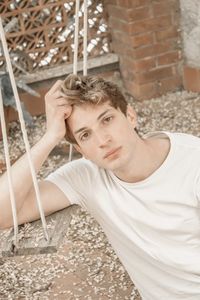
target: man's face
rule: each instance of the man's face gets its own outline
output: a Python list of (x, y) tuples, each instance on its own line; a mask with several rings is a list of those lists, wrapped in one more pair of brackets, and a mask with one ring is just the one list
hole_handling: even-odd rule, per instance
[(134, 110), (130, 107), (127, 108), (127, 117), (118, 109), (116, 109), (107, 102), (102, 104), (94, 105), (85, 104), (80, 106), (74, 106), (71, 114), (68, 120), (68, 125), (72, 133), (76, 140), (78, 145), (74, 145), (80, 153), (86, 158), (92, 161), (99, 166), (113, 171), (124, 167), (124, 164), (127, 164), (132, 154), (132, 150), (136, 134), (134, 129), (136, 125), (136, 118)]

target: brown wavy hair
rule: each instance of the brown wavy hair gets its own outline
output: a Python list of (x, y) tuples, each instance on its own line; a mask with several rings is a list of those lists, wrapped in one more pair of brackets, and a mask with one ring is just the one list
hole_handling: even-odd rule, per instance
[[(116, 84), (112, 82), (107, 81), (102, 78), (94, 76), (79, 76), (71, 74), (66, 78), (61, 86), (61, 90), (66, 97), (70, 105), (80, 105), (87, 104), (96, 105), (107, 102), (112, 106), (117, 109), (118, 107), (122, 112), (122, 113), (126, 115), (128, 103), (120, 90)], [(65, 138), (71, 143), (76, 143), (76, 141), (69, 128), (69, 127), (66, 121), (66, 134)]]

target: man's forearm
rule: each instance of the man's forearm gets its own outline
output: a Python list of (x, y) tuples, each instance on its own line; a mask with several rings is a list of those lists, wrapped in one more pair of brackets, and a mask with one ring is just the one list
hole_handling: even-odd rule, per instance
[[(51, 88), (45, 96), (45, 105), (47, 125), (46, 128), (46, 133), (36, 145), (31, 150), (31, 155), (34, 167), (37, 173), (53, 148), (66, 135), (66, 127), (65, 122), (72, 112), (72, 106), (68, 102), (67, 98), (61, 93), (61, 87), (62, 81), (58, 80)], [(33, 182), (29, 165), (27, 155), (23, 155), (12, 167), (12, 179), (16, 203), (17, 212), (19, 212), (26, 200), (26, 204), (31, 208), (31, 204), (33, 204), (34, 198)], [(11, 223), (12, 215), (7, 174), (5, 173), (0, 179), (0, 228), (4, 228)], [(48, 190), (44, 191), (47, 195)]]
[[(16, 201), (16, 206), (18, 212), (23, 204), (28, 194), (33, 187), (33, 183), (29, 165), (28, 160), (27, 154), (24, 154), (12, 167), (11, 171), (12, 175), (12, 180), (15, 197)], [(46, 133), (41, 139), (31, 150), (31, 155), (34, 167), (35, 167), (36, 173), (39, 171), (43, 163), (44, 163), (52, 149), (55, 147), (55, 143), (51, 139), (51, 137)], [(6, 219), (10, 218), (12, 214), (11, 207), (9, 189), (8, 183), (7, 172), (1, 176), (0, 181), (0, 223), (4, 224), (3, 223)]]

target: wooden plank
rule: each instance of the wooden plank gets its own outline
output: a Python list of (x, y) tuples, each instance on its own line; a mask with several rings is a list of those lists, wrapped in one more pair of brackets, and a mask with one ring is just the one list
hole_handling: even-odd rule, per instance
[(13, 230), (5, 230), (0, 232), (1, 245), (0, 246), (0, 256), (8, 257), (18, 255), (28, 255), (49, 253), (53, 253), (57, 251), (60, 244), (67, 232), (73, 213), (75, 213), (77, 209), (77, 205), (73, 205), (65, 209), (57, 212), (51, 215), (46, 218), (47, 224), (47, 228), (50, 239), (49, 243), (44, 238), (42, 226), (40, 220), (22, 225), (19, 226), (19, 242), (17, 247), (14, 246), (13, 241)]
[[(41, 82), (39, 81), (47, 80), (52, 78), (59, 77), (69, 74), (73, 72), (73, 64), (62, 64), (62, 65), (52, 68), (51, 68), (41, 71), (34, 72), (33, 74), (20, 75), (17, 79), (18, 80), (22, 80), (26, 83)], [(117, 55), (113, 53), (109, 53), (109, 54), (104, 55), (94, 58), (90, 58), (88, 61), (88, 70), (89, 70), (100, 67), (119, 63), (119, 59)], [(80, 72), (83, 70), (83, 61), (78, 61), (77, 71)]]

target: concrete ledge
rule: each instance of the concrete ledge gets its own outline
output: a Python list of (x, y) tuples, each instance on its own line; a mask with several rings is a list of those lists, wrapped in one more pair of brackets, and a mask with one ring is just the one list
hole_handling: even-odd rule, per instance
[[(22, 79), (27, 83), (31, 83), (38, 82), (58, 77), (65, 76), (68, 74), (73, 73), (73, 64), (62, 64), (62, 65), (44, 70), (35, 72), (32, 74), (26, 75), (22, 75), (17, 79)], [(97, 57), (88, 59), (87, 66), (88, 64), (88, 69), (89, 73), (91, 73), (90, 71), (94, 69), (108, 66), (112, 67), (112, 65), (116, 65), (118, 66), (119, 59), (117, 55), (113, 53), (108, 54)], [(77, 71), (80, 72), (83, 70), (83, 61), (79, 61), (77, 67)]]

